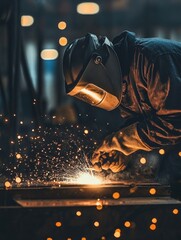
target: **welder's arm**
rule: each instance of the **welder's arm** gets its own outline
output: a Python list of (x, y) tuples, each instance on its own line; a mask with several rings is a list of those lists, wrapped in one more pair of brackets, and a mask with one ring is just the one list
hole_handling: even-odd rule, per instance
[(152, 120), (148, 121), (146, 122), (148, 123), (142, 122), (138, 123), (137, 128), (138, 134), (144, 143), (151, 149), (161, 148), (162, 147), (174, 145), (181, 143), (181, 128), (180, 124), (181, 120), (181, 113), (177, 113), (179, 114), (173, 114), (162, 116), (155, 116)]
[(171, 54), (163, 54), (156, 58), (155, 63), (149, 64), (146, 60), (142, 62), (141, 75), (144, 76), (147, 86), (147, 93), (150, 103), (153, 108), (155, 113), (152, 112), (149, 117), (145, 121), (138, 123), (137, 128), (138, 134), (142, 140), (149, 148), (153, 149), (170, 145), (174, 145), (181, 142), (181, 100), (180, 96), (181, 90), (181, 71), (180, 67), (181, 61), (181, 54)]
[(148, 151), (152, 150), (143, 142), (138, 134), (137, 127), (137, 123), (135, 123), (115, 133), (113, 133), (105, 138), (98, 148), (97, 148), (92, 157), (92, 163), (97, 171), (104, 169), (105, 170), (109, 169), (113, 171), (114, 172), (118, 172), (125, 169), (125, 168), (127, 164), (124, 157), (123, 159), (119, 153), (121, 153), (125, 155), (129, 155), (138, 150), (143, 150)]

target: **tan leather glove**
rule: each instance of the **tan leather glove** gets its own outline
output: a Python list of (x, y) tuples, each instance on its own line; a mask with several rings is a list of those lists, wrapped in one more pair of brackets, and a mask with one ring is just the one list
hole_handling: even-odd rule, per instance
[(113, 133), (105, 138), (100, 145), (95, 151), (93, 154), (91, 162), (92, 162), (93, 166), (96, 171), (101, 171), (102, 169), (107, 170), (109, 169), (114, 172), (118, 172), (124, 170), (128, 164), (125, 159), (127, 158), (125, 157), (123, 158), (120, 153), (122, 153), (125, 155), (129, 155), (138, 150), (141, 150), (150, 151), (151, 149), (143, 143), (138, 134), (137, 129), (137, 123), (135, 123), (115, 133)]
[(99, 171), (106, 170), (110, 169), (112, 172), (119, 172), (125, 169), (126, 167), (126, 163), (124, 159), (121, 155), (120, 152), (116, 151), (113, 150), (108, 153), (101, 153), (99, 154), (95, 153), (93, 154), (92, 163), (95, 171)]

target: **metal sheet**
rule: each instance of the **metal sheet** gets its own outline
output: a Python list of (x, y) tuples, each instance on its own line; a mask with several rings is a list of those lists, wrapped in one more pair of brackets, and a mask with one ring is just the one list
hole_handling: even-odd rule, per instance
[(98, 201), (94, 199), (88, 199), (84, 200), (84, 199), (73, 200), (69, 199), (65, 200), (56, 199), (48, 200), (43, 199), (35, 200), (30, 200), (26, 199), (20, 200), (22, 199), (16, 199), (16, 201), (20, 206), (25, 207), (29, 207), (33, 208), (40, 207), (73, 207), (82, 206), (80, 207), (89, 206), (96, 206), (100, 207), (109, 206), (130, 205), (157, 205), (166, 204), (168, 205), (173, 204), (177, 204), (181, 205), (181, 201), (171, 198), (167, 197), (164, 197), (160, 198), (122, 198), (119, 200), (110, 199), (102, 200), (101, 199)]
[(157, 204), (162, 203), (167, 204), (173, 201), (170, 199), (171, 195), (170, 185), (153, 184), (131, 185), (108, 184), (106, 185), (63, 185), (55, 187), (47, 187), (25, 188), (0, 189), (0, 207), (20, 206), (29, 207), (38, 207), (71, 206), (96, 206), (100, 204), (105, 206), (108, 205), (126, 205), (131, 204), (135, 205), (140, 204)]

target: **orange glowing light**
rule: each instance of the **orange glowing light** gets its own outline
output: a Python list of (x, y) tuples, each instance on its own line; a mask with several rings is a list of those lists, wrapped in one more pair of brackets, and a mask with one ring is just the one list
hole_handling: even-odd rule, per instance
[(155, 195), (156, 193), (156, 189), (155, 188), (151, 188), (149, 191), (149, 192), (151, 195)]
[(82, 237), (81, 240), (86, 240), (86, 237)]
[(106, 240), (106, 238), (107, 237), (103, 236), (102, 235), (101, 240)]
[(117, 238), (119, 238), (121, 235), (121, 229), (116, 229), (114, 233), (114, 237)]
[(48, 237), (47, 240), (54, 240), (50, 237)]
[(103, 207), (102, 202), (99, 198), (96, 203), (96, 206), (97, 210), (102, 210)]
[(181, 150), (178, 154), (181, 158)]
[(131, 225), (132, 224), (128, 221), (127, 220), (124, 224), (125, 227), (129, 228)]
[(157, 218), (152, 218), (152, 223), (155, 223), (153, 224), (157, 223)]
[(164, 149), (160, 149), (159, 152), (160, 155), (164, 155), (165, 154), (165, 150)]
[(97, 210), (102, 210), (103, 208), (103, 206), (101, 205), (99, 205), (97, 206), (96, 207)]
[(86, 128), (84, 131), (85, 134), (88, 134), (89, 132)]
[(114, 199), (119, 199), (120, 197), (120, 193), (118, 192), (114, 192), (112, 196)]
[(58, 23), (58, 27), (60, 30), (64, 30), (65, 29), (67, 25), (65, 21), (61, 21)]
[(88, 15), (97, 14), (99, 11), (99, 5), (97, 3), (91, 2), (84, 2), (77, 5), (77, 11), (79, 14)]
[(94, 224), (95, 227), (99, 227), (99, 222), (97, 221), (95, 221)]
[(21, 159), (22, 158), (21, 154), (17, 153), (16, 155), (16, 159)]
[(67, 38), (65, 37), (60, 37), (59, 40), (59, 44), (62, 46), (66, 46), (68, 42)]
[(140, 160), (141, 165), (142, 164), (146, 164), (146, 158), (142, 157)]
[(61, 227), (62, 225), (62, 223), (60, 222), (56, 222), (55, 225), (57, 227)]
[(40, 55), (43, 60), (53, 60), (57, 58), (58, 56), (58, 51), (55, 49), (45, 49), (41, 51)]
[(155, 224), (151, 224), (150, 226), (150, 230), (154, 231), (155, 229), (156, 231), (156, 225)]
[(21, 182), (21, 178), (20, 177), (16, 177), (15, 179), (16, 183), (20, 183)]
[(76, 215), (80, 217), (82, 215), (81, 211), (77, 211), (76, 214)]
[(27, 27), (31, 26), (34, 22), (34, 18), (31, 16), (27, 15), (23, 15), (22, 17), (21, 15), (21, 26), (26, 27)]
[(173, 214), (177, 215), (179, 212), (179, 210), (177, 209), (173, 209), (172, 213), (173, 211)]
[(6, 188), (10, 188), (12, 186), (10, 182), (8, 181), (7, 180), (4, 184)]

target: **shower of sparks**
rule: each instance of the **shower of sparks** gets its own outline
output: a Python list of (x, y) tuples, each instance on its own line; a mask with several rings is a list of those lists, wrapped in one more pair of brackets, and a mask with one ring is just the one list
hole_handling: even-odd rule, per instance
[[(145, 156), (141, 154), (131, 156), (130, 159), (134, 163), (132, 166), (132, 172), (126, 171), (115, 174), (113, 174), (109, 171), (98, 173), (92, 170), (90, 159), (94, 150), (102, 139), (107, 135), (107, 128), (92, 128), (89, 126), (75, 124), (69, 125), (53, 125), (51, 122), (36, 128), (34, 121), (19, 121), (18, 131), (16, 136), (12, 139), (9, 138), (6, 131), (10, 127), (8, 119), (2, 117), (1, 115), (0, 119), (4, 126), (0, 139), (4, 145), (0, 149), (0, 185), (10, 188), (15, 186), (22, 187), (26, 186), (30, 187), (43, 185), (50, 186), (54, 185), (59, 186), (63, 184), (106, 184), (112, 182), (121, 182), (123, 183), (135, 180), (135, 178), (139, 178), (141, 173), (147, 177), (147, 173), (153, 176), (149, 169), (154, 169), (159, 159), (159, 153), (155, 152)], [(146, 164), (140, 164), (140, 159), (144, 159), (146, 159)], [(179, 158), (180, 154), (176, 153)]]
[(67, 126), (63, 125), (58, 125), (40, 126), (36, 129), (33, 121), (29, 122), (27, 131), (24, 131), (25, 126), (23, 121), (19, 121), (19, 126), (23, 126), (23, 131), (19, 130), (15, 140), (11, 140), (10, 151), (8, 156), (9, 160), (4, 166), (6, 178), (5, 178), (4, 182), (8, 180), (12, 186), (16, 186), (21, 183), (21, 186), (53, 185), (70, 184), (98, 184), (102, 182), (97, 177), (92, 169), (89, 160), (97, 144), (97, 131), (95, 132), (89, 127), (76, 124)]

